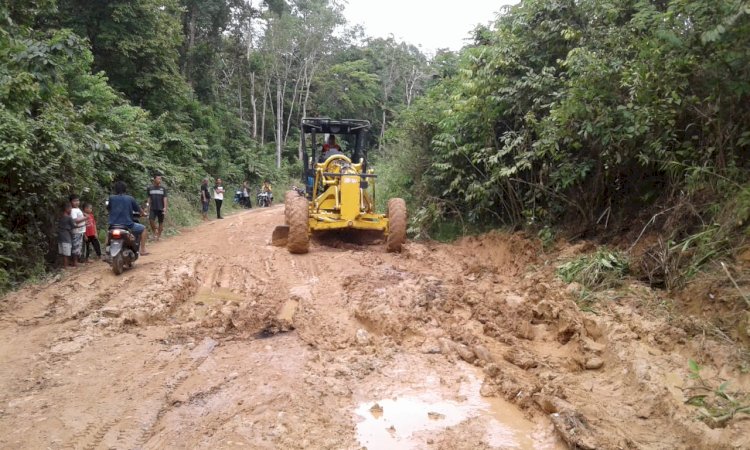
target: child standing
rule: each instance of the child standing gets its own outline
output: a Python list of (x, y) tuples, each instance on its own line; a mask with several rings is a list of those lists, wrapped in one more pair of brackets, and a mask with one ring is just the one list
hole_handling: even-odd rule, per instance
[(80, 205), (80, 199), (78, 195), (72, 194), (70, 197), (70, 201), (72, 209), (70, 215), (75, 225), (73, 232), (73, 235), (71, 251), (71, 256), (75, 261), (81, 258), (83, 240), (86, 227), (86, 219), (83, 213), (79, 207)]
[(93, 213), (93, 209), (91, 203), (86, 203), (84, 206), (84, 211), (86, 219), (85, 240), (85, 261), (89, 263), (90, 249), (90, 245), (93, 246), (98, 258), (101, 259), (101, 252), (100, 243), (97, 236), (97, 231), (95, 218)]
[(76, 266), (76, 262), (75, 258), (71, 258), (72, 243), (73, 237), (73, 230), (75, 226), (74, 222), (71, 216), (71, 210), (72, 208), (70, 203), (66, 203), (62, 209), (62, 213), (59, 220), (57, 229), (58, 233), (58, 252), (63, 258), (63, 267), (66, 268), (70, 265), (74, 267)]

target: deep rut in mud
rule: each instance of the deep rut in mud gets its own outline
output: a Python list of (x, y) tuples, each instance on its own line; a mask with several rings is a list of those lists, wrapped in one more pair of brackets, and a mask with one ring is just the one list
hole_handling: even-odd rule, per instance
[(293, 255), (269, 243), (272, 228), (284, 221), (281, 207), (240, 213), (225, 220), (208, 223), (152, 246), (152, 253), (118, 278), (103, 264), (93, 264), (6, 296), (0, 314), (0, 447), (5, 448), (421, 448), (454, 449), (499, 448), (737, 448), (750, 445), (747, 422), (738, 421), (723, 429), (711, 430), (683, 402), (686, 358), (710, 354), (719, 373), (729, 351), (711, 339), (698, 340), (661, 316), (641, 313), (637, 288), (598, 314), (582, 313), (573, 300), (575, 291), (555, 278), (550, 262), (557, 256), (542, 253), (535, 243), (518, 235), (490, 234), (451, 245), (407, 243), (402, 254), (386, 253), (384, 246), (314, 240), (307, 255)]

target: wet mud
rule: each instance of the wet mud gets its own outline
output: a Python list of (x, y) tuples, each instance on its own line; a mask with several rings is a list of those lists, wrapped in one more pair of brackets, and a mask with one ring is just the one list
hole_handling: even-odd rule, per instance
[(750, 379), (738, 370), (736, 354), (728, 343), (704, 333), (660, 307), (668, 300), (635, 283), (612, 294), (612, 300), (595, 312), (585, 312), (575, 303), (578, 287), (565, 285), (554, 276), (555, 262), (583, 251), (582, 246), (564, 246), (549, 254), (525, 236), (493, 233), (449, 244), (407, 243), (402, 254), (387, 254), (381, 241), (362, 242), (325, 236), (313, 242), (309, 254), (293, 255), (270, 243), (272, 229), (284, 220), (281, 207), (250, 211), (184, 231), (181, 235), (155, 244), (133, 269), (116, 278), (105, 264), (95, 263), (8, 295), (0, 301), (0, 448), (179, 448), (472, 449), (511, 448), (527, 449), (598, 448), (604, 449), (749, 448), (750, 420), (732, 420), (724, 428), (710, 428), (685, 401), (690, 383), (687, 359), (702, 361), (706, 375), (730, 380), (747, 389)]

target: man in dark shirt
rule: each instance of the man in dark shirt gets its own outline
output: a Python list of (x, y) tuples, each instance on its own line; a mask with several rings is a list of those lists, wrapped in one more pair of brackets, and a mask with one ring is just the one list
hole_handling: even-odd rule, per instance
[[(143, 211), (135, 199), (131, 196), (126, 194), (127, 186), (124, 182), (120, 181), (115, 183), (115, 195), (110, 196), (107, 204), (107, 208), (109, 212), (108, 224), (125, 226), (133, 232), (139, 245), (141, 241), (145, 241), (145, 226), (139, 223), (133, 222), (133, 212), (137, 211), (142, 215)], [(142, 246), (140, 255), (147, 254)]]
[(58, 252), (63, 258), (63, 264), (64, 268), (68, 267), (70, 262), (72, 262), (72, 266), (76, 267), (76, 259), (71, 257), (72, 248), (73, 232), (76, 226), (71, 216), (71, 211), (72, 207), (70, 203), (66, 202), (62, 209), (62, 213), (58, 222)]
[(208, 179), (204, 178), (200, 189), (201, 195), (201, 209), (203, 220), (206, 221), (208, 220), (207, 215), (209, 209), (210, 199), (210, 195), (208, 187)]
[[(156, 175), (154, 178), (154, 184), (147, 189), (147, 193), (149, 206), (149, 221), (153, 232), (157, 241), (159, 240), (163, 230), (163, 223), (165, 215), (167, 212), (168, 201), (167, 196), (167, 190), (161, 183), (162, 180), (160, 175)], [(158, 220), (158, 228), (157, 230), (156, 223), (157, 218)]]

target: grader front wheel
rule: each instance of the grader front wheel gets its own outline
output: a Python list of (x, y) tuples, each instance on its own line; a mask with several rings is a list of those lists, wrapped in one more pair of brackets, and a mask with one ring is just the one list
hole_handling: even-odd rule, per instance
[(407, 213), (406, 204), (404, 200), (400, 198), (393, 198), (388, 201), (387, 208), (387, 214), (389, 221), (389, 233), (387, 238), (386, 247), (388, 252), (400, 252), (406, 239), (407, 217)]
[(301, 197), (288, 201), (286, 210), (289, 228), (289, 233), (287, 243), (287, 248), (291, 254), (303, 254), (309, 252), (309, 240), (308, 219), (309, 209), (307, 199)]
[(293, 190), (290, 190), (285, 193), (284, 203), (285, 207), (285, 225), (289, 225), (289, 217), (290, 203), (295, 199), (301, 197), (298, 193)]

